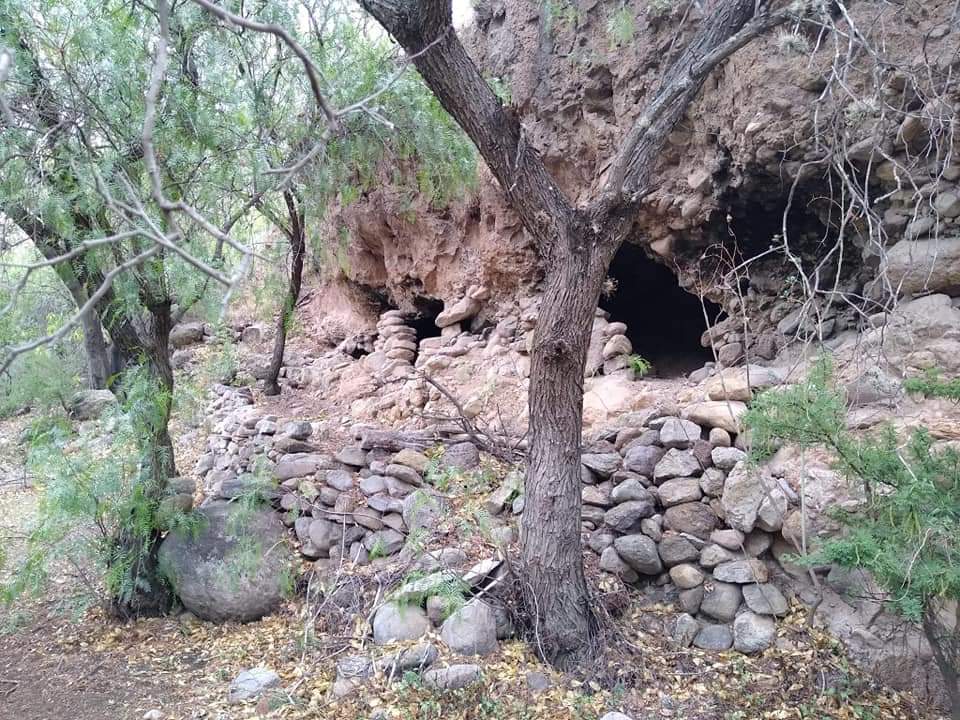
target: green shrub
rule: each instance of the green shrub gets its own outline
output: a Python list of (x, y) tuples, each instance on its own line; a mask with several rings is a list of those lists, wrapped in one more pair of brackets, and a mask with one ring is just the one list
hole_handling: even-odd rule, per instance
[(637, 377), (643, 377), (651, 371), (652, 365), (648, 360), (637, 354), (631, 354), (627, 359), (628, 367), (634, 372)]
[[(804, 383), (762, 393), (744, 419), (751, 434), (753, 459), (767, 457), (780, 443), (795, 443), (803, 447), (826, 447), (835, 455), (837, 469), (851, 481), (863, 485), (865, 500), (856, 510), (834, 512), (845, 532), (822, 542), (808, 563), (834, 563), (844, 568), (868, 570), (885, 593), (885, 602), (890, 609), (921, 626), (930, 643), (954, 705), (954, 718), (960, 711), (960, 637), (953, 617), (960, 594), (960, 453), (951, 448), (936, 449), (930, 435), (923, 429), (916, 430), (903, 442), (890, 427), (869, 436), (855, 436), (846, 428), (843, 395), (833, 384), (831, 364), (825, 359), (818, 363)], [(951, 384), (928, 380), (912, 384), (915, 391), (938, 393)]]

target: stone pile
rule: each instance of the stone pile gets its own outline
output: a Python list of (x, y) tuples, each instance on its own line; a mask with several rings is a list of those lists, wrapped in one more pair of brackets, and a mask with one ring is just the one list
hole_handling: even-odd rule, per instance
[(388, 310), (381, 315), (377, 324), (377, 336), (374, 342), (374, 353), (382, 354), (382, 363), (379, 368), (380, 376), (386, 379), (407, 376), (417, 355), (417, 334), (414, 328), (406, 324), (407, 320), (402, 312), (398, 310)]
[[(738, 423), (747, 405), (737, 401), (706, 401), (686, 408), (680, 415), (652, 418), (643, 427), (630, 427), (585, 447), (581, 458), (582, 514), (585, 545), (598, 555), (600, 568), (631, 584), (645, 580), (674, 587), (681, 616), (673, 635), (679, 643), (718, 651), (733, 647), (747, 653), (760, 651), (774, 642), (774, 617), (787, 613), (787, 600), (769, 580), (777, 567), (770, 554), (795, 551), (783, 538), (797, 539), (785, 525), (791, 502), (797, 499), (788, 485), (747, 466)], [(493, 513), (524, 510), (518, 486), (506, 484), (490, 497), (487, 509)]]

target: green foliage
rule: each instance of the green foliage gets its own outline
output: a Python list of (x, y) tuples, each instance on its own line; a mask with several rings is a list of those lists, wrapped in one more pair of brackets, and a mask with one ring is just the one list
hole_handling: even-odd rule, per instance
[(921, 377), (907, 379), (903, 385), (908, 392), (930, 397), (943, 398), (955, 401), (960, 401), (960, 378), (955, 378), (948, 380), (943, 380), (940, 373), (936, 370), (930, 370)]
[[(108, 434), (76, 437), (62, 417), (39, 417), (25, 434), (30, 444), (26, 465), (41, 494), (37, 517), (29, 532), (25, 556), (0, 591), (0, 598), (9, 604), (24, 594), (38, 593), (45, 587), (51, 568), (65, 563), (79, 572), (84, 584), (77, 596), (62, 599), (81, 607), (102, 598), (128, 599), (136, 592), (150, 592), (143, 570), (159, 533), (171, 527), (190, 529), (197, 520), (163, 503), (165, 493), (152, 476), (142, 449), (150, 444), (145, 435), (151, 435), (170, 400), (144, 372), (134, 370), (123, 379), (123, 403), (106, 421), (113, 430)], [(121, 536), (129, 541), (117, 542)]]
[(920, 621), (942, 601), (960, 599), (960, 458), (956, 449), (934, 449), (931, 437), (923, 430), (916, 431), (902, 444), (891, 428), (870, 436), (856, 438), (846, 428), (842, 393), (833, 386), (830, 363), (824, 359), (817, 364), (807, 381), (783, 390), (772, 390), (760, 395), (744, 420), (750, 430), (755, 458), (767, 456), (781, 442), (797, 443), (802, 447), (823, 446), (833, 451), (839, 471), (864, 486), (865, 503), (855, 511), (836, 513), (845, 528), (845, 534), (824, 541), (814, 560), (868, 570), (888, 595), (888, 605), (912, 621)]
[(615, 12), (608, 21), (607, 28), (607, 32), (610, 39), (611, 50), (629, 44), (633, 40), (636, 30), (635, 19), (631, 8), (624, 6)]
[(642, 377), (649, 373), (652, 368), (652, 366), (650, 362), (638, 354), (631, 354), (627, 359), (628, 367), (634, 372), (637, 377)]

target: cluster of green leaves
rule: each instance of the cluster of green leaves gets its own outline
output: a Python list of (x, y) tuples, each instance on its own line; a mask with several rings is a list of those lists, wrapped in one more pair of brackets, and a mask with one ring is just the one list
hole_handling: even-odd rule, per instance
[[(0, 588), (0, 599), (8, 603), (22, 595), (39, 592), (44, 588), (52, 570), (66, 566), (76, 569), (86, 583), (72, 600), (81, 606), (106, 597), (123, 599), (150, 589), (142, 586), (145, 577), (138, 571), (147, 560), (138, 553), (152, 551), (154, 538), (165, 529), (190, 530), (196, 522), (196, 516), (180, 512), (144, 480), (143, 434), (153, 432), (155, 419), (164, 413), (167, 399), (144, 371), (131, 371), (123, 380), (123, 403), (105, 420), (111, 429), (110, 435), (76, 436), (63, 415), (40, 415), (24, 434), (29, 446), (27, 470), (42, 495), (26, 544), (26, 554), (13, 570), (10, 580)], [(127, 536), (133, 542), (118, 544), (117, 538)]]
[(922, 377), (906, 379), (904, 386), (907, 391), (929, 397), (942, 398), (960, 402), (960, 378), (955, 378), (948, 380), (944, 380), (936, 369), (927, 372)]
[[(26, 407), (42, 410), (60, 406), (80, 385), (82, 370), (81, 336), (77, 330), (58, 343), (40, 348), (28, 357), (20, 357), (0, 378), (0, 417), (6, 417)], [(0, 267), (0, 309), (9, 307), (8, 311), (0, 315), (0, 348), (19, 345), (58, 328), (71, 313), (71, 300), (52, 270), (46, 269), (34, 274), (26, 288), (20, 291), (16, 302), (11, 302), (18, 282), (22, 277), (22, 269)], [(39, 258), (32, 249), (24, 245), (7, 253), (6, 258), (12, 265), (34, 262)]]
[(607, 30), (610, 41), (611, 50), (627, 45), (633, 40), (636, 30), (636, 25), (633, 12), (630, 7), (624, 6), (612, 14), (608, 21)]
[(637, 377), (643, 377), (651, 371), (652, 365), (649, 361), (638, 354), (630, 354), (627, 358), (628, 367), (634, 372)]
[(843, 567), (867, 569), (888, 594), (888, 605), (909, 619), (919, 621), (943, 600), (960, 600), (960, 462), (960, 453), (951, 448), (935, 449), (931, 437), (921, 428), (903, 442), (890, 427), (868, 436), (856, 436), (846, 428), (843, 394), (833, 384), (831, 363), (822, 358), (804, 383), (760, 394), (745, 419), (751, 438), (755, 460), (769, 455), (781, 443), (794, 443), (803, 447), (824, 446), (833, 452), (838, 469), (854, 482), (862, 484), (865, 496), (862, 506), (853, 511), (836, 513), (846, 532), (822, 543), (813, 562), (833, 562)]

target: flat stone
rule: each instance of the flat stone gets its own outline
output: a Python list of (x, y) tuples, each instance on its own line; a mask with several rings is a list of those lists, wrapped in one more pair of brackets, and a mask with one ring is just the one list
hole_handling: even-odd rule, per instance
[(737, 559), (737, 556), (732, 553), (728, 550), (716, 544), (712, 544), (703, 548), (700, 553), (699, 564), (705, 568), (711, 569), (721, 564)]
[(408, 466), (421, 474), (425, 472), (430, 462), (426, 455), (411, 449), (405, 448), (396, 453), (392, 459), (392, 463)]
[(353, 474), (345, 470), (330, 470), (325, 475), (325, 480), (326, 484), (341, 492), (345, 492), (351, 490), (355, 487), (355, 479)]
[(703, 626), (693, 640), (693, 645), (701, 649), (715, 651), (722, 651), (730, 649), (733, 644), (733, 634), (731, 628), (726, 625), (707, 624)]
[(789, 610), (787, 601), (779, 589), (770, 583), (764, 584), (752, 584), (744, 585), (742, 589), (745, 602), (751, 611), (759, 615), (785, 616)]
[(590, 453), (581, 455), (581, 463), (602, 478), (608, 478), (621, 467), (622, 459), (618, 453), (613, 452), (611, 453)]
[(661, 444), (666, 448), (688, 449), (692, 447), (696, 441), (700, 439), (702, 431), (701, 427), (692, 421), (680, 418), (668, 418), (659, 428)]
[(395, 478), (409, 485), (416, 487), (422, 486), (423, 480), (420, 474), (411, 467), (396, 463), (392, 463), (387, 465), (384, 471), (384, 475)]
[(241, 672), (230, 684), (228, 694), (228, 702), (235, 704), (242, 703), (259, 697), (269, 689), (281, 686), (281, 680), (277, 672), (264, 668), (255, 668)]
[(335, 459), (339, 462), (354, 467), (364, 467), (367, 463), (366, 459), (367, 455), (366, 451), (359, 447), (352, 446), (343, 448), (335, 455)]
[(703, 472), (701, 464), (690, 450), (669, 449), (656, 466), (653, 473), (654, 481), (659, 482), (673, 478), (698, 476)]
[(641, 519), (649, 517), (654, 514), (655, 506), (652, 497), (648, 500), (638, 500), (628, 501), (615, 506), (607, 511), (603, 516), (603, 522), (609, 527), (617, 531), (626, 533)]
[(695, 478), (677, 478), (662, 483), (657, 489), (657, 494), (663, 507), (668, 507), (684, 503), (699, 501), (702, 496), (702, 492), (699, 480)]
[(715, 579), (723, 582), (741, 584), (764, 582), (768, 579), (768, 570), (763, 562), (754, 558), (736, 560), (718, 565), (713, 570), (713, 575)]

